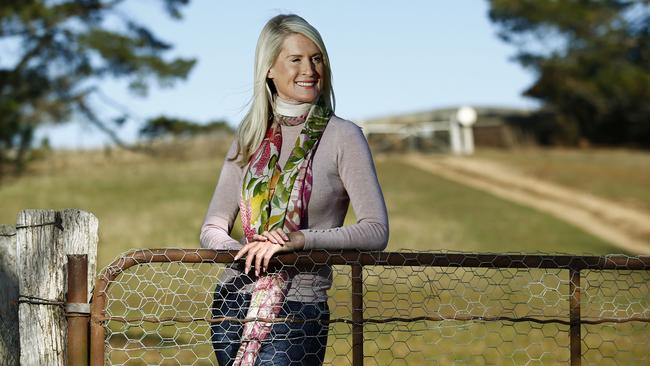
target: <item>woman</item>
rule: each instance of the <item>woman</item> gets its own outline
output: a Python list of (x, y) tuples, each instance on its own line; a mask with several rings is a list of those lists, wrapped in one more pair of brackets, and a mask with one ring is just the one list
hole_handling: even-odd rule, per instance
[[(234, 266), (227, 270), (215, 294), (213, 316), (247, 318), (292, 318), (312, 321), (267, 323), (255, 322), (223, 322), (212, 325), (212, 342), (220, 365), (272, 364), (277, 365), (322, 365), (326, 346), (329, 315), (326, 291), (331, 287), (331, 268), (327, 266), (311, 266), (307, 268), (269, 268), (269, 260), (275, 253), (314, 249), (350, 249), (383, 250), (388, 242), (388, 225), (386, 209), (369, 148), (359, 127), (334, 115), (334, 98), (328, 54), (318, 31), (298, 15), (278, 15), (268, 21), (260, 34), (256, 48), (254, 92), (251, 107), (238, 128), (237, 137), (229, 149), (201, 231), (201, 245), (206, 248), (239, 250), (236, 259), (246, 258), (244, 269)], [(245, 237), (242, 244), (228, 236), (239, 211)], [(350, 202), (358, 219), (354, 225), (342, 226)]]

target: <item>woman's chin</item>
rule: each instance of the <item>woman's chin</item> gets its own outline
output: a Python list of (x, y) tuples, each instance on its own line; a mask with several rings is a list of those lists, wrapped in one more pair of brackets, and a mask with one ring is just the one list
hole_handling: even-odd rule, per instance
[(300, 93), (295, 93), (292, 95), (284, 95), (280, 92), (279, 97), (289, 102), (298, 103), (315, 103), (319, 96), (319, 91), (312, 91), (314, 92)]
[(318, 92), (315, 92), (308, 95), (305, 95), (300, 98), (299, 101), (303, 103), (315, 103), (318, 98), (319, 94)]

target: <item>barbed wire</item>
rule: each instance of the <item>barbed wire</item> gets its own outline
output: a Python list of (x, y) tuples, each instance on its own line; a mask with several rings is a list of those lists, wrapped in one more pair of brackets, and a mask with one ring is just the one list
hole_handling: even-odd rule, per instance
[(48, 299), (32, 296), (19, 294), (17, 302), (20, 303), (25, 303), (35, 305), (45, 305), (63, 307), (67, 304), (63, 301)]
[(56, 227), (61, 230), (64, 230), (63, 224), (63, 220), (61, 214), (62, 213), (58, 211), (54, 211), (54, 221), (37, 224), (23, 225), (16, 225), (15, 228), (16, 230), (21, 229), (25, 229), (39, 227), (49, 226), (51, 225)]
[[(54, 226), (61, 230), (64, 230), (62, 217), (59, 212), (55, 212), (55, 221), (47, 222), (39, 224), (22, 225), (18, 225), (12, 226), (15, 230), (32, 228), (50, 226)], [(17, 235), (16, 231), (9, 233), (0, 233), (0, 237), (12, 237)]]
[[(89, 318), (90, 316), (89, 312), (81, 308), (77, 305), (81, 305), (84, 307), (88, 306), (88, 304), (73, 304), (63, 301), (42, 298), (34, 296), (23, 295), (19, 295), (17, 300), (13, 301), (13, 303), (34, 305), (53, 306), (60, 308), (63, 312), (66, 318)], [(72, 304), (73, 308), (69, 309)]]

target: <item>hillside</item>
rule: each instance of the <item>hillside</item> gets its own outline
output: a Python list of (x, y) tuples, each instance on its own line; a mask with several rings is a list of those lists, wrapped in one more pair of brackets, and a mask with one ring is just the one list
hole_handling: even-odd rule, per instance
[[(100, 221), (99, 267), (106, 265), (118, 254), (132, 248), (147, 247), (198, 247), (198, 232), (217, 180), (221, 163), (232, 137), (223, 136), (212, 138), (203, 137), (195, 139), (168, 143), (156, 147), (157, 156), (140, 155), (118, 150), (110, 151), (56, 152), (33, 166), (29, 174), (0, 186), (1, 223), (14, 223), (17, 211), (27, 208), (55, 208), (76, 207), (95, 213)], [(570, 224), (538, 211), (426, 173), (404, 163), (399, 156), (378, 155), (374, 158), (388, 207), (391, 231), (389, 249), (476, 251), (488, 252), (553, 252), (602, 254), (622, 251)], [(345, 224), (355, 222), (351, 210)]]

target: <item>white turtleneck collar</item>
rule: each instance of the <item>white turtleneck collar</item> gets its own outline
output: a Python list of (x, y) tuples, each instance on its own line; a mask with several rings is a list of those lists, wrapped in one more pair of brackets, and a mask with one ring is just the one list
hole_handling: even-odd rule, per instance
[(313, 103), (300, 103), (296, 104), (291, 102), (289, 102), (276, 95), (275, 99), (274, 112), (281, 115), (289, 117), (297, 117), (302, 116), (307, 114)]

